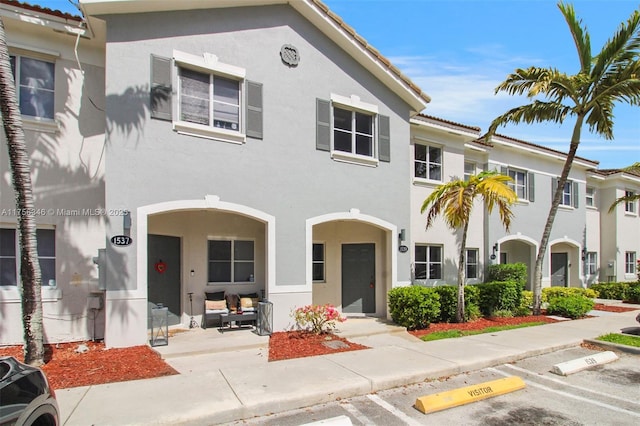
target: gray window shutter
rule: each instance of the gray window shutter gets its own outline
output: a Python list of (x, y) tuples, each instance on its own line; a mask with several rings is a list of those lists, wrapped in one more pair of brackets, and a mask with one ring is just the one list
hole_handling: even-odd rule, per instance
[(331, 108), (330, 101), (320, 99), (316, 99), (316, 149), (323, 151), (330, 151), (331, 131)]
[(529, 172), (528, 174), (527, 172), (528, 193), (528, 199), (531, 203), (535, 201), (535, 180), (534, 173)]
[(262, 85), (263, 84), (250, 81), (246, 81), (246, 135), (253, 138), (262, 139), (263, 137), (263, 108)]
[(500, 174), (501, 174), (505, 176), (510, 176), (508, 175), (508, 171), (507, 167), (501, 166), (500, 167)]
[(378, 157), (380, 161), (390, 162), (390, 120), (388, 116), (378, 115)]
[(579, 207), (579, 186), (578, 182), (573, 182), (572, 193), (573, 205), (574, 209)]
[(552, 184), (551, 199), (553, 200), (556, 191), (558, 187), (558, 178), (552, 178)]
[(167, 58), (153, 55), (151, 55), (151, 73), (150, 96), (150, 114), (152, 118), (164, 120), (172, 120), (172, 62), (171, 58)]

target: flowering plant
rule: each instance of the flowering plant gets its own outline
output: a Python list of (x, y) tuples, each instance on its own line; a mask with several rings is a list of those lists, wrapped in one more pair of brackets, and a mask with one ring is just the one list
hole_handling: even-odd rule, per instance
[(313, 333), (318, 334), (329, 332), (336, 328), (336, 322), (342, 322), (346, 321), (346, 318), (341, 316), (337, 309), (332, 305), (327, 304), (323, 305), (308, 305), (294, 309), (291, 315), (295, 321), (298, 329), (305, 329)]

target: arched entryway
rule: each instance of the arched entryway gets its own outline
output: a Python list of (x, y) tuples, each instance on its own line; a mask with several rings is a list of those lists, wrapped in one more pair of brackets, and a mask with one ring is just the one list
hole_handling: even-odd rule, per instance
[(386, 293), (396, 285), (397, 239), (392, 237), (397, 234), (397, 226), (374, 217), (362, 214), (354, 208), (351, 212), (329, 214), (307, 220), (307, 280), (312, 286), (312, 304), (331, 304), (338, 307), (343, 313), (356, 315), (361, 314), (380, 316), (387, 316)]
[(581, 272), (580, 243), (566, 238), (551, 241), (549, 245), (549, 272), (550, 284), (553, 288), (555, 286), (562, 287), (582, 287)]
[(527, 268), (527, 277), (526, 290), (531, 290), (533, 281), (535, 264), (538, 248), (538, 243), (530, 237), (519, 235), (513, 235), (502, 238), (498, 241), (499, 263), (524, 263)]

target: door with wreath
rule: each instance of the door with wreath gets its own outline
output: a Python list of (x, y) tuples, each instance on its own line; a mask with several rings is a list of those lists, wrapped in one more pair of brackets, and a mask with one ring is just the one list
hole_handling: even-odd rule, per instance
[(147, 253), (148, 257), (148, 296), (149, 306), (161, 304), (169, 309), (169, 325), (174, 325), (180, 323), (181, 313), (181, 239), (177, 237), (149, 234), (148, 237)]

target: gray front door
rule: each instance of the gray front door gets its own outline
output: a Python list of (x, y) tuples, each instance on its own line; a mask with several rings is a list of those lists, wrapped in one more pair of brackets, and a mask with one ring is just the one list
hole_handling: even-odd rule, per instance
[(342, 244), (342, 311), (348, 313), (375, 313), (375, 244), (366, 243), (364, 244)]
[(568, 259), (568, 255), (565, 251), (565, 253), (551, 253), (551, 286), (558, 286), (563, 287), (567, 286), (567, 275)]
[(161, 304), (169, 309), (169, 325), (179, 324), (181, 314), (181, 241), (179, 237), (176, 237), (148, 234), (148, 301), (156, 305)]

